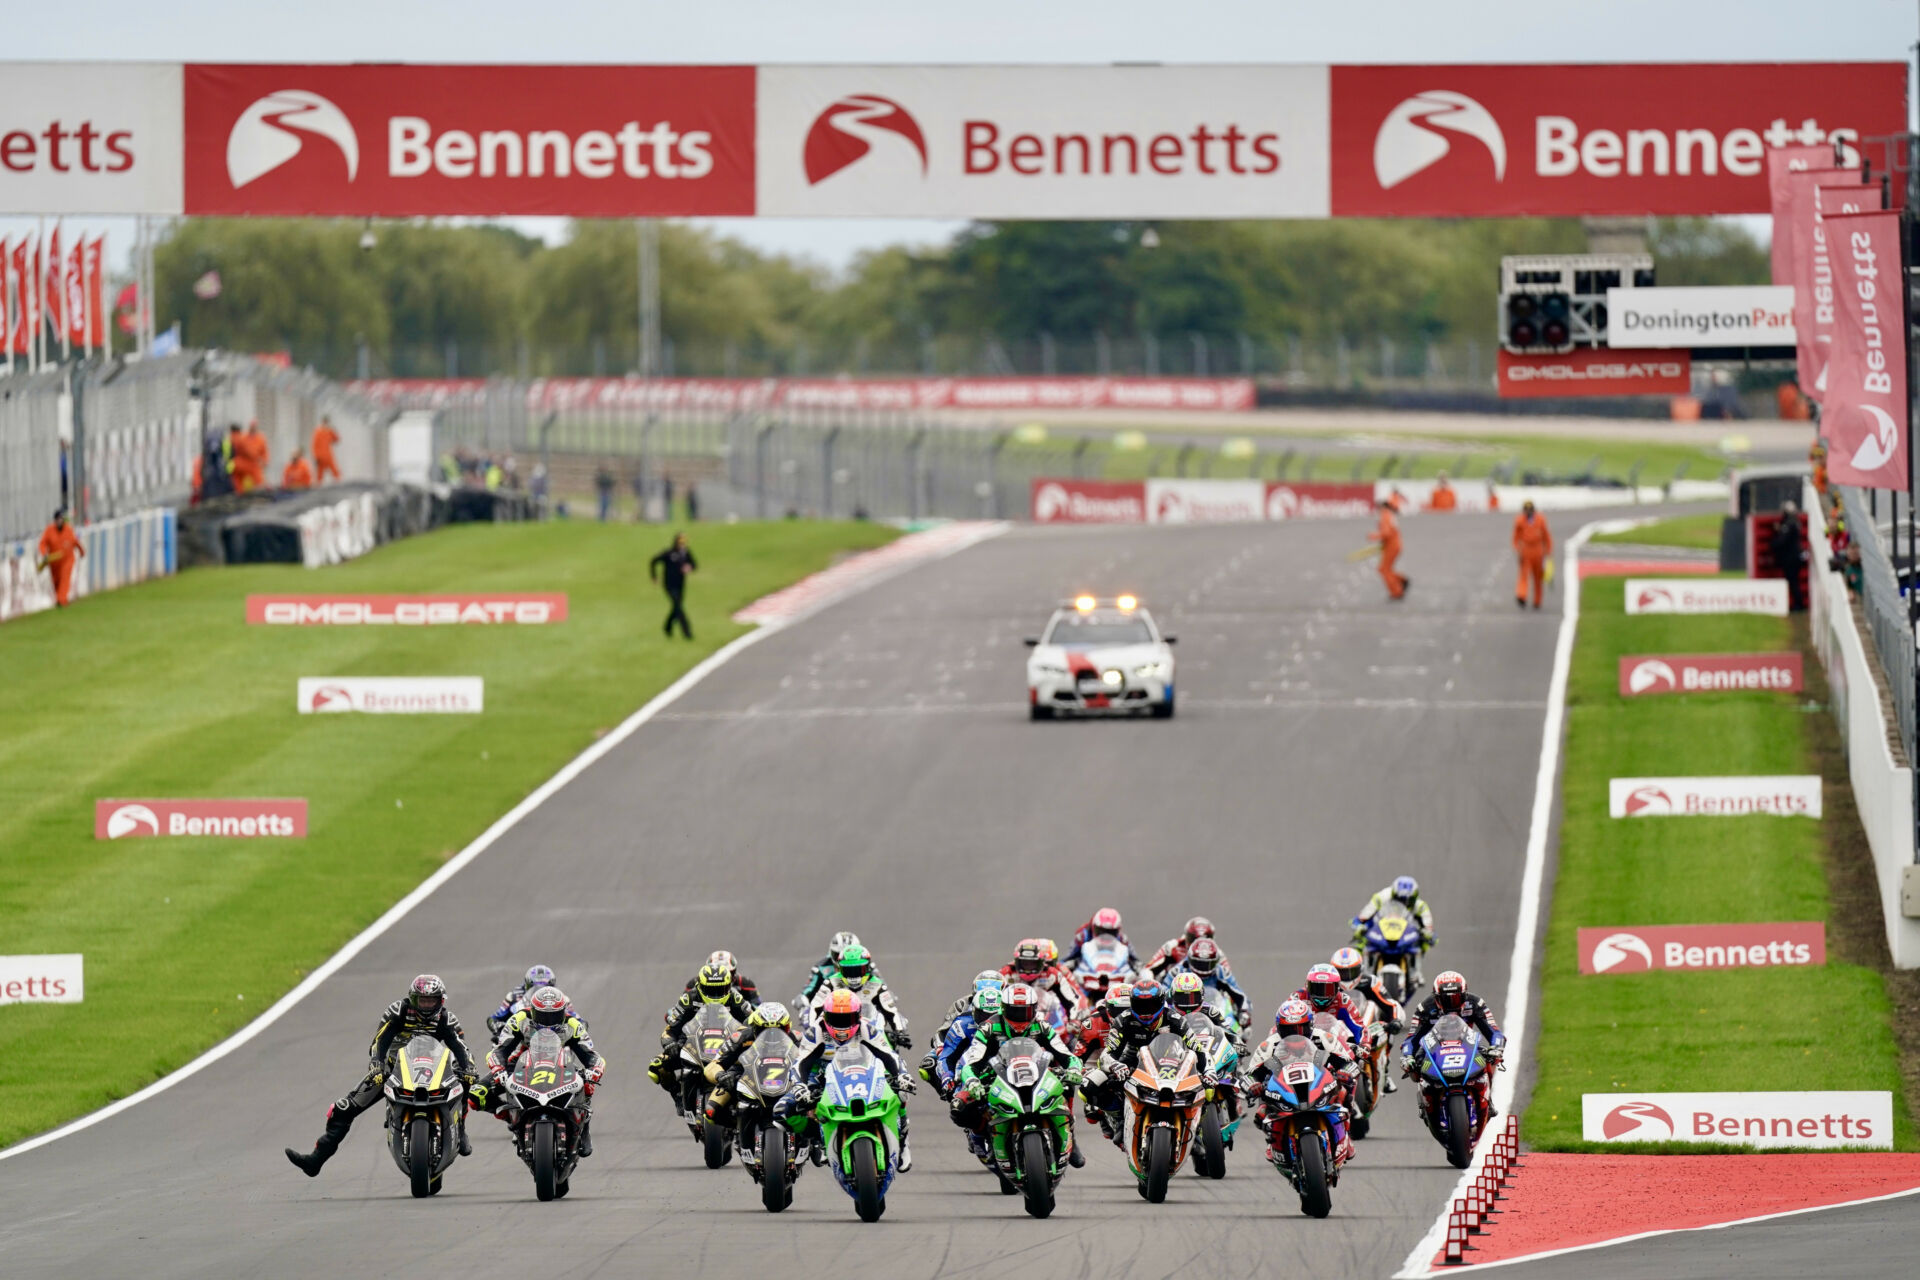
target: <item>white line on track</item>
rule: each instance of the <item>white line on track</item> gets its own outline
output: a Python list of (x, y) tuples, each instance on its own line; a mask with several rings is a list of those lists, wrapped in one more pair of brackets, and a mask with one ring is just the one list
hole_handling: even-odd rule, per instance
[(557, 792), (741, 652), (813, 614), (910, 568), (942, 559), (1011, 527), (999, 522), (984, 528), (972, 528), (964, 540), (928, 549), (929, 553), (844, 585), (843, 589), (807, 600), (804, 608), (763, 624), (712, 653), (567, 764), (255, 1019), (193, 1060), (137, 1092), (57, 1128), (0, 1151), (0, 1161), (19, 1156), (105, 1121), (191, 1078), (259, 1036)]
[[(1535, 944), (1539, 926), (1546, 857), (1556, 796), (1568, 677), (1580, 606), (1579, 551), (1593, 534), (1646, 522), (1595, 522), (1582, 527), (1566, 545), (1562, 558), (1561, 575), (1564, 610), (1552, 668), (1510, 970), (1510, 979), (1505, 1001), (1508, 1072), (1495, 1074), (1493, 1103), (1503, 1115), (1512, 1113), (1520, 1062), (1528, 1033)], [(1492, 1144), (1482, 1143), (1429, 1229), (1406, 1258), (1394, 1280), (1416, 1280), (1436, 1274), (1430, 1264), (1444, 1242), (1450, 1208), (1480, 1172)]]
[[(985, 714), (1020, 717), (1029, 709), (1026, 702), (936, 703), (854, 706), (721, 709), (665, 713), (662, 721), (683, 723), (802, 719), (848, 719), (926, 715)], [(1338, 698), (1267, 698), (1184, 698), (1180, 704), (1187, 709), (1238, 711), (1356, 710), (1425, 711), (1542, 711), (1549, 704), (1540, 700), (1449, 700)]]

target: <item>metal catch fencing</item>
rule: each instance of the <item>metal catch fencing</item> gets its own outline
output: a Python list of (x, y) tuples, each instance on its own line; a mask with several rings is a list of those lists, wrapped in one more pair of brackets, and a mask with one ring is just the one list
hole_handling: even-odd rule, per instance
[[(1920, 759), (1916, 752), (1916, 692), (1915, 679), (1916, 635), (1908, 604), (1866, 494), (1857, 488), (1839, 487), (1849, 529), (1854, 532), (1854, 541), (1861, 551), (1861, 586), (1859, 596), (1873, 642), (1885, 672), (1896, 720), (1908, 760)], [(1820, 554), (1820, 543), (1816, 537), (1815, 554)]]
[(48, 371), (35, 374), (21, 373), (0, 379), (0, 541), (37, 535), (63, 500), (62, 418), (67, 409), (67, 374), (63, 371)]

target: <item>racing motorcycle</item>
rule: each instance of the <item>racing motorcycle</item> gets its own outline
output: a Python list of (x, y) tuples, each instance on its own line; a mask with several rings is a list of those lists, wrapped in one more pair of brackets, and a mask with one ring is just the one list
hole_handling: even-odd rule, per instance
[(1152, 1203), (1163, 1203), (1171, 1177), (1184, 1161), (1208, 1095), (1197, 1053), (1175, 1032), (1161, 1032), (1139, 1051), (1134, 1068), (1123, 1084), (1123, 1093), (1131, 1114), (1129, 1160), (1143, 1198)]
[(676, 1100), (676, 1110), (686, 1121), (695, 1140), (703, 1145), (705, 1162), (708, 1168), (720, 1168), (732, 1159), (732, 1133), (724, 1126), (707, 1121), (704, 1103), (707, 1087), (703, 1072), (707, 1064), (716, 1060), (726, 1048), (730, 1035), (740, 1026), (723, 1005), (703, 1004), (684, 1030), (681, 1055), (685, 1065), (679, 1074), (680, 1095)]
[(1072, 976), (1091, 1004), (1097, 1004), (1114, 981), (1131, 981), (1133, 976), (1131, 948), (1109, 935), (1099, 935), (1086, 942), (1075, 962)]
[(732, 1118), (742, 1165), (760, 1186), (764, 1207), (770, 1212), (781, 1212), (792, 1204), (792, 1186), (803, 1164), (793, 1133), (775, 1117), (778, 1106), (794, 1087), (792, 1071), (801, 1055), (797, 1043), (783, 1031), (772, 1029), (763, 1031), (738, 1061), (739, 1077), (732, 1103)]
[(1411, 979), (1423, 949), (1424, 933), (1418, 920), (1406, 906), (1397, 900), (1390, 900), (1368, 923), (1362, 944), (1370, 971), (1379, 977), (1388, 996), (1396, 1002), (1406, 1006), (1415, 989)]
[(1334, 1129), (1342, 1086), (1329, 1061), (1329, 1053), (1303, 1036), (1289, 1036), (1269, 1049), (1264, 1064), (1269, 1072), (1257, 1102), (1269, 1135), (1269, 1157), (1298, 1193), (1303, 1214), (1324, 1219), (1331, 1211), (1331, 1192), (1347, 1154), (1335, 1144)]
[(386, 1124), (390, 1151), (399, 1170), (410, 1178), (412, 1195), (419, 1199), (440, 1193), (444, 1173), (457, 1157), (459, 1129), (466, 1109), (465, 1090), (448, 1045), (433, 1036), (421, 1034), (413, 1036), (397, 1053), (385, 1079), (383, 1091), (387, 1102)]
[(1417, 1048), (1422, 1118), (1433, 1135), (1446, 1149), (1450, 1166), (1466, 1169), (1487, 1121), (1490, 1104), (1491, 1064), (1479, 1031), (1455, 1013), (1441, 1017)]
[(1371, 1047), (1363, 1048), (1354, 1044), (1352, 1035), (1345, 1023), (1332, 1014), (1322, 1012), (1314, 1015), (1309, 1036), (1317, 1047), (1346, 1064), (1351, 1064), (1355, 1082), (1352, 1096), (1348, 1102), (1350, 1134), (1356, 1139), (1364, 1138), (1370, 1129), (1370, 1116), (1378, 1105), (1378, 1065)]
[(570, 1176), (579, 1163), (578, 1142), (588, 1118), (584, 1076), (556, 1029), (538, 1027), (500, 1085), (506, 1095), (498, 1113), (512, 1131), (516, 1151), (532, 1172), (537, 1199), (547, 1201), (565, 1197), (570, 1189)]
[[(839, 1050), (826, 1066), (821, 1095), (812, 1115), (821, 1128), (821, 1141), (837, 1182), (854, 1200), (858, 1217), (868, 1223), (877, 1221), (886, 1209), (885, 1195), (895, 1175), (900, 1141), (899, 1130), (903, 1109), (880, 1062), (861, 1044)], [(804, 1130), (807, 1116), (796, 1108), (783, 1117), (797, 1134)]]
[(1195, 1174), (1216, 1180), (1226, 1177), (1226, 1155), (1240, 1121), (1238, 1095), (1232, 1083), (1236, 1078), (1240, 1057), (1233, 1035), (1206, 1012), (1195, 1012), (1184, 1018), (1183, 1025), (1188, 1039), (1199, 1047), (1197, 1055), (1204, 1080), (1216, 1082), (1207, 1085), (1193, 1155)]
[(1018, 1037), (1004, 1043), (990, 1064), (978, 1061), (985, 1053), (969, 1049), (969, 1082), (974, 1088), (986, 1087), (986, 1128), (992, 1164), (1004, 1191), (1022, 1193), (1029, 1216), (1046, 1219), (1054, 1209), (1054, 1192), (1065, 1171), (1071, 1095), (1061, 1077), (1054, 1071), (1052, 1054), (1031, 1037)]

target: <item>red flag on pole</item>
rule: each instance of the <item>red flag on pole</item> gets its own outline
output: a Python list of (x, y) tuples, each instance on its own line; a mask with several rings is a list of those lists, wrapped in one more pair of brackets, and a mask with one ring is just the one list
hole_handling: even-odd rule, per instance
[(11, 253), (6, 237), (0, 235), (0, 356), (4, 356), (7, 367), (11, 372), (12, 330)]
[(82, 234), (77, 237), (67, 258), (63, 275), (63, 288), (66, 325), (64, 339), (67, 345), (84, 350), (88, 345), (90, 319), (86, 288), (86, 237)]
[(1771, 260), (1771, 280), (1774, 285), (1792, 285), (1795, 279), (1792, 253), (1795, 242), (1792, 232), (1791, 193), (1787, 178), (1788, 173), (1834, 168), (1832, 145), (1810, 145), (1771, 149), (1767, 152), (1769, 189), (1772, 213)]
[(62, 279), (63, 259), (60, 246), (60, 226), (57, 220), (47, 242), (44, 264), (44, 312), (46, 323), (53, 335), (64, 338), (64, 290)]
[(1803, 393), (1816, 402), (1823, 402), (1833, 314), (1833, 270), (1820, 212), (1818, 192), (1822, 186), (1860, 185), (1863, 174), (1858, 170), (1825, 169), (1789, 173), (1788, 178), (1795, 298), (1795, 320), (1797, 347), (1797, 381)]
[(1835, 482), (1879, 489), (1906, 490), (1908, 479), (1909, 418), (1906, 358), (1907, 319), (1899, 214), (1890, 210), (1834, 215), (1830, 224), (1834, 277), (1834, 324), (1827, 397), (1822, 414), (1823, 432), (1830, 441), (1829, 474)]
[(28, 239), (24, 236), (12, 249), (10, 256), (12, 278), (17, 301), (17, 308), (11, 333), (10, 350), (15, 355), (26, 356), (30, 349), (30, 298), (32, 294)]
[(98, 235), (87, 245), (84, 278), (84, 285), (87, 301), (86, 347), (106, 351), (108, 328), (105, 314), (104, 235)]
[[(36, 233), (30, 259), (26, 254), (26, 244), (24, 240), (15, 263), (19, 268), (19, 287), (21, 294), (22, 337), (17, 340), (17, 350), (24, 354), (38, 352), (34, 344), (39, 341), (42, 323), (43, 275), (43, 245)], [(39, 357), (35, 354), (36, 366)]]

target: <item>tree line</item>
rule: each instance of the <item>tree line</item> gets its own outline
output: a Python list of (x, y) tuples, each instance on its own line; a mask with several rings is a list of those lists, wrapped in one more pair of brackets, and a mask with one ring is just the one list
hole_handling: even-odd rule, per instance
[[(955, 334), (1006, 341), (1208, 337), (1276, 343), (1292, 340), (1492, 341), (1497, 267), (1503, 254), (1585, 252), (1586, 236), (1575, 219), (981, 223), (932, 248), (890, 247), (862, 254), (842, 273), (790, 256), (765, 253), (705, 228), (669, 221), (660, 236), (662, 329), (674, 348), (757, 372), (811, 350), (817, 370), (858, 360), (880, 370), (937, 336)], [(179, 322), (187, 345), (289, 353), (332, 374), (352, 374), (364, 350), (376, 374), (457, 351), (461, 372), (562, 372), (555, 353), (596, 351), (612, 373), (631, 367), (637, 345), (637, 238), (631, 221), (577, 220), (553, 247), (503, 224), (378, 223), (366, 248), (362, 223), (324, 220), (190, 219), (173, 223), (155, 254), (159, 326)], [(1649, 234), (1662, 285), (1765, 283), (1767, 250), (1738, 223), (1701, 218), (1656, 219)]]

